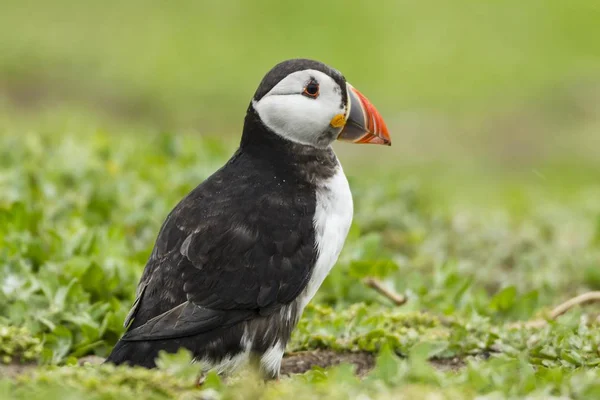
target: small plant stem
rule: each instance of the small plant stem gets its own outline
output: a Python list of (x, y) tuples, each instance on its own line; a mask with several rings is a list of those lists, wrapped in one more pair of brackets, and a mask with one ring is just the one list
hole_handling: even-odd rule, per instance
[(399, 294), (388, 288), (379, 280), (375, 278), (371, 277), (364, 278), (365, 285), (375, 290), (392, 301), (395, 305), (400, 306), (407, 302), (406, 296)]

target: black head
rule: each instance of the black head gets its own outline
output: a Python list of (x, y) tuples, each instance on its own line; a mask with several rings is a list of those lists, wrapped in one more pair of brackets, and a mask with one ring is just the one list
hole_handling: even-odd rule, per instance
[[(340, 72), (320, 62), (307, 59), (291, 59), (277, 64), (263, 78), (256, 91), (249, 109), (246, 124), (258, 122), (270, 131), (292, 142), (319, 148), (326, 148), (338, 138), (355, 142), (389, 144), (389, 135), (381, 117), (367, 99), (349, 84)], [(245, 129), (244, 135), (252, 135), (251, 129)]]
[(253, 97), (254, 101), (258, 101), (279, 83), (282, 79), (295, 72), (307, 70), (313, 70), (321, 72), (330, 77), (335, 81), (342, 90), (342, 100), (345, 104), (347, 100), (346, 81), (343, 75), (335, 69), (315, 60), (305, 59), (291, 59), (281, 62), (276, 65), (264, 76)]

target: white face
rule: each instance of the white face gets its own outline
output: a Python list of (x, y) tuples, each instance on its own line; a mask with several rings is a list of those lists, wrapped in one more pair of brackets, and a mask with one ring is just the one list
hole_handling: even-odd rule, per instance
[[(258, 101), (253, 101), (253, 106), (264, 124), (275, 133), (289, 140), (299, 143), (316, 147), (327, 147), (335, 140), (343, 126), (332, 126), (332, 120), (339, 114), (345, 115), (345, 107), (342, 103), (342, 89), (331, 77), (319, 71), (308, 69), (292, 73), (283, 79)], [(314, 95), (316, 83), (318, 92)]]

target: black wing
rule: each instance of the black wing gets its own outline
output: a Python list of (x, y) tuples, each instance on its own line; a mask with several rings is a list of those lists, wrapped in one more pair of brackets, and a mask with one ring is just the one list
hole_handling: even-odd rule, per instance
[(131, 329), (124, 335), (123, 340), (150, 340), (189, 336), (232, 325), (258, 315), (268, 315), (296, 298), (308, 283), (316, 257), (313, 221), (315, 206), (314, 188), (290, 172), (274, 171), (270, 167), (238, 152), (229, 163), (190, 193), (171, 213), (163, 225), (139, 286), (138, 297), (126, 321)]

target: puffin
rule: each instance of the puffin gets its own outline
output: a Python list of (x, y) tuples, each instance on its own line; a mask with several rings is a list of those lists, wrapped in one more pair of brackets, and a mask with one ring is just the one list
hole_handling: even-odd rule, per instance
[(340, 72), (319, 61), (307, 59), (290, 59), (275, 65), (262, 79), (247, 109), (239, 146), (227, 163), (196, 187), (174, 207), (163, 222), (137, 288), (136, 298), (124, 322), (125, 331), (105, 362), (153, 368), (160, 351), (174, 353), (183, 347), (192, 353), (194, 362), (201, 363), (203, 372), (211, 370), (228, 377), (246, 363), (255, 366), (266, 380), (279, 379), (281, 362), (287, 343), (304, 310), (338, 259), (353, 219), (353, 200), (347, 179), (331, 145), (338, 140), (359, 144), (391, 145), (390, 135), (382, 116), (365, 96), (350, 84)]

